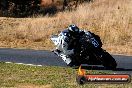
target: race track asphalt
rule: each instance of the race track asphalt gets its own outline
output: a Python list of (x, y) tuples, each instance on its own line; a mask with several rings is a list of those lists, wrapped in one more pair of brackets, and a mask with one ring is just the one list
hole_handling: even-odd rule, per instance
[[(14, 49), (4, 48), (0, 48), (0, 62), (8, 62), (17, 63), (21, 63), (29, 65), (30, 64), (42, 66), (56, 66), (67, 67), (65, 63), (64, 63), (62, 59), (57, 56), (52, 52), (51, 51), (39, 50), (34, 50), (18, 49)], [(118, 55), (112, 55), (115, 59), (118, 65), (117, 66), (117, 70), (116, 70), (112, 72), (127, 74), (132, 74), (132, 56)], [(91, 69), (92, 68), (94, 70), (107, 70), (102, 67), (104, 66), (87, 66), (87, 69)]]

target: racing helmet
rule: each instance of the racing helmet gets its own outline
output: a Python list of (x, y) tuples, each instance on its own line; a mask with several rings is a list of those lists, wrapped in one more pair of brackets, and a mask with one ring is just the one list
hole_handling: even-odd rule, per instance
[(75, 35), (79, 34), (79, 28), (74, 24), (70, 25), (69, 24), (68, 29), (69, 33), (74, 36)]

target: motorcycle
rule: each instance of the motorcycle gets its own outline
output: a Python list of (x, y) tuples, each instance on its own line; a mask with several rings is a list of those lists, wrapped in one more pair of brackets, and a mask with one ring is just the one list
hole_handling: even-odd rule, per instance
[[(95, 65), (103, 65), (105, 68), (110, 69), (116, 69), (117, 65), (116, 61), (115, 60), (106, 50), (102, 49), (102, 45), (100, 45), (100, 44), (97, 40), (96, 38), (88, 36), (88, 35), (85, 34), (80, 38), (79, 43), (80, 47), (77, 47), (77, 48), (79, 52), (75, 53), (75, 54), (70, 56), (70, 57), (73, 62), (72, 64), (76, 66), (78, 66), (82, 64)], [(52, 35), (51, 38), (52, 41), (56, 46), (59, 42), (59, 40), (57, 35)], [(66, 55), (65, 55), (62, 53), (61, 55), (57, 55), (59, 56), (65, 61), (67, 60)]]

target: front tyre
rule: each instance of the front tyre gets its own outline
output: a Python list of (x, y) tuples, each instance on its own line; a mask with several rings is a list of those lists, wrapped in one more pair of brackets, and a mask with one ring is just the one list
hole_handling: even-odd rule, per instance
[(70, 55), (69, 57), (71, 58), (71, 62), (66, 66), (69, 66), (73, 68), (79, 68), (80, 64), (81, 66), (81, 62), (80, 62), (76, 59), (75, 55)]
[(81, 64), (76, 62), (73, 62), (73, 61), (66, 66), (68, 66), (73, 68), (74, 69), (78, 69)]
[(117, 64), (115, 60), (108, 52), (104, 52), (103, 56), (102, 57), (103, 61), (102, 62), (103, 66), (107, 68), (108, 69), (110, 69), (115, 70), (117, 66)]

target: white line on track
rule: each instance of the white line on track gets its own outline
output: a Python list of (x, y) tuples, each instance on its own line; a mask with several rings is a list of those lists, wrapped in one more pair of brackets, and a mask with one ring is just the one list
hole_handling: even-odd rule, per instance
[[(32, 66), (37, 66), (41, 67), (43, 65), (39, 65), (29, 64), (19, 63), (13, 63), (15, 64), (23, 65)], [(7, 63), (12, 63), (14, 62), (4, 62)]]

